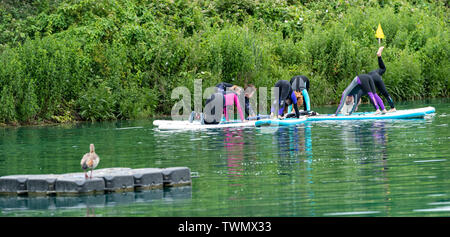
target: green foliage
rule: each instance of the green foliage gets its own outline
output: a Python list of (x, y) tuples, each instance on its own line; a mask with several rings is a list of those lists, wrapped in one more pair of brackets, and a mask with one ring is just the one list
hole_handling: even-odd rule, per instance
[(448, 8), (443, 1), (392, 1), (336, 0), (332, 1), (212, 0), (193, 1), (185, 0), (67, 0), (14, 1), (7, 0), (0, 3), (0, 123), (28, 123), (45, 120), (66, 122), (78, 119), (94, 121), (98, 120), (144, 118), (162, 113), (169, 114), (174, 102), (170, 98), (172, 90), (179, 86), (186, 86), (193, 92), (194, 79), (203, 79), (204, 88), (213, 86), (219, 82), (225, 81), (243, 86), (248, 83), (261, 87), (272, 87), (277, 80), (288, 80), (295, 75), (307, 75), (311, 81), (310, 93), (313, 105), (337, 103), (341, 93), (355, 75), (377, 69), (376, 52), (379, 46), (374, 34), (380, 22), (386, 37), (381, 44), (386, 47), (382, 55), (388, 71), (382, 76), (388, 89), (396, 100), (448, 96), (449, 90), (449, 54)]
[(421, 74), (421, 66), (420, 62), (417, 57), (414, 53), (409, 53), (406, 51), (398, 50), (392, 47), (391, 51), (392, 50), (395, 55), (396, 61), (386, 63), (386, 67), (389, 68), (389, 73), (386, 73), (383, 77), (387, 88), (391, 91), (393, 95), (397, 100), (406, 99), (416, 99), (425, 98), (424, 94), (425, 90), (424, 86), (424, 79)]
[(436, 97), (442, 95), (448, 95), (450, 88), (450, 83), (448, 78), (449, 74), (450, 62), (448, 59), (450, 58), (449, 51), (450, 43), (448, 34), (441, 34), (428, 40), (424, 47), (420, 51), (421, 55), (420, 59), (422, 60), (422, 68), (425, 82), (425, 91), (432, 97)]
[(93, 121), (104, 120), (109, 120), (117, 118), (114, 113), (117, 102), (114, 97), (110, 87), (109, 87), (100, 83), (99, 87), (90, 86), (87, 90), (81, 92), (78, 101), (77, 99), (77, 104), (79, 111), (79, 115), (85, 120)]
[(211, 40), (209, 52), (209, 63), (207, 67), (214, 73), (220, 75), (221, 79), (225, 81), (229, 81), (233, 83), (242, 85), (249, 81), (253, 81), (258, 72), (265, 71), (269, 66), (268, 53), (262, 38), (251, 30), (240, 27), (232, 26), (228, 26), (217, 33)]
[(5, 86), (2, 90), (0, 96), (0, 102), (2, 106), (0, 106), (0, 122), (15, 122), (16, 120), (15, 102), (12, 94), (12, 90), (9, 86)]

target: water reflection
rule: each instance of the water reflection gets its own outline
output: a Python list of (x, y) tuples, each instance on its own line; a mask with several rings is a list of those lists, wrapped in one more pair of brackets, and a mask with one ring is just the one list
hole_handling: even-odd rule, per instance
[(347, 159), (351, 159), (358, 160), (362, 163), (368, 163), (376, 161), (380, 155), (382, 160), (387, 160), (387, 152), (388, 136), (386, 127), (386, 122), (380, 121), (382, 122), (362, 122), (344, 123), (340, 128), (342, 132), (341, 136), (342, 140), (344, 154)]
[(311, 123), (310, 122), (297, 126), (280, 127), (276, 132), (273, 138), (278, 146), (279, 164), (279, 174), (284, 175), (290, 175), (294, 172), (293, 167), (298, 166), (301, 162), (305, 162), (307, 164), (306, 171), (311, 170), (312, 156), (313, 158), (312, 148)]
[[(90, 141), (95, 141), (101, 149), (102, 167), (128, 167), (135, 168), (188, 166), (199, 175), (193, 182), (193, 199), (190, 194), (185, 198), (172, 197), (171, 190), (165, 190), (152, 199), (138, 198), (139, 195), (152, 193), (135, 193), (131, 196), (100, 196), (91, 201), (77, 199), (73, 200), (50, 197), (33, 198), (17, 197), (11, 200), (0, 198), (0, 215), (9, 216), (89, 215), (118, 216), (334, 216), (353, 216), (357, 215), (374, 216), (448, 216), (450, 160), (449, 155), (449, 99), (430, 104), (436, 108), (437, 116), (421, 120), (331, 122), (315, 122), (302, 124), (294, 127), (281, 127), (263, 132), (258, 128), (233, 128), (202, 131), (164, 132), (153, 130), (152, 120), (79, 124), (72, 127), (48, 127), (0, 128), (0, 175), (19, 174), (64, 173), (80, 171), (79, 161)], [(402, 108), (424, 107), (424, 101), (419, 104), (398, 105)], [(438, 206), (430, 206), (435, 203), (443, 203)], [(18, 203), (11, 206), (8, 202)]]
[[(223, 144), (226, 151), (227, 161), (228, 176), (233, 178), (233, 177), (237, 178), (243, 176), (243, 172), (244, 170), (242, 165), (244, 161), (244, 144), (243, 129), (234, 129), (226, 128), (223, 130), (224, 142)], [(237, 185), (242, 185), (240, 184), (234, 184)]]
[(51, 210), (72, 208), (79, 209), (86, 209), (86, 216), (95, 216), (95, 209), (99, 208), (115, 206), (127, 205), (135, 203), (144, 203), (151, 204), (158, 200), (169, 202), (187, 200), (192, 199), (192, 186), (184, 186), (182, 187), (175, 187), (163, 189), (148, 190), (135, 192), (111, 193), (107, 194), (95, 195), (67, 196), (0, 196), (0, 208), (3, 213), (31, 210)]
[[(275, 141), (278, 146), (278, 154), (279, 160), (278, 175), (291, 176), (291, 184), (280, 184), (283, 185), (291, 185), (300, 179), (300, 186), (297, 185), (298, 189), (294, 190), (294, 199), (298, 199), (307, 204), (308, 216), (316, 216), (315, 205), (315, 200), (313, 172), (313, 157), (312, 124), (310, 121), (299, 126), (279, 127), (274, 136)], [(290, 207), (297, 216), (301, 210), (297, 206)], [(305, 206), (300, 207), (305, 209)]]
[[(367, 210), (367, 206), (362, 208), (362, 206), (357, 204), (362, 202), (383, 203), (384, 213), (390, 215), (391, 199), (390, 177), (388, 172), (389, 166), (388, 160), (389, 156), (389, 137), (388, 132), (392, 122), (380, 121), (352, 121), (354, 122), (335, 123), (331, 123), (341, 141), (341, 145), (337, 145), (335, 159), (336, 169), (341, 170), (333, 181), (338, 185), (347, 188), (342, 190), (347, 198), (355, 199), (355, 202), (350, 202), (345, 205), (336, 205), (334, 212), (328, 212), (323, 214), (327, 216), (336, 216), (374, 214), (381, 213), (377, 210), (376, 205), (372, 205), (375, 210)], [(371, 190), (373, 194), (370, 198), (365, 194), (366, 190)]]

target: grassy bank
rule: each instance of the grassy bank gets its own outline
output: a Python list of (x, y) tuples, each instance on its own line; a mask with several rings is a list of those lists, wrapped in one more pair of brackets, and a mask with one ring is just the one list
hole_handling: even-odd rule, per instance
[(210, 87), (221, 81), (243, 85), (249, 83), (259, 86), (271, 87), (279, 79), (289, 80), (294, 75), (307, 75), (311, 81), (310, 95), (313, 105), (337, 103), (341, 92), (356, 74), (371, 71), (377, 67), (376, 53), (378, 44), (375, 34), (378, 23), (382, 25), (386, 38), (382, 43), (385, 47), (383, 57), (387, 70), (383, 77), (386, 85), (395, 100), (405, 100), (449, 96), (449, 51), (448, 8), (443, 1), (374, 1), (352, 0), (317, 1), (183, 0), (119, 0), (36, 0), (20, 1), (4, 0), (0, 4), (0, 124), (28, 124), (42, 121), (63, 122), (78, 120), (99, 120), (144, 118), (160, 114), (169, 114), (174, 102), (170, 97), (172, 89), (178, 86), (187, 86), (193, 92), (194, 79), (203, 79), (203, 88)]

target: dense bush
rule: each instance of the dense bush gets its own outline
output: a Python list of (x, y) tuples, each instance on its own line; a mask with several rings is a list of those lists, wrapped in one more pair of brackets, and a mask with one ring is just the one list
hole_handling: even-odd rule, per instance
[(246, 0), (99, 0), (66, 0), (15, 1), (8, 0), (0, 2), (0, 123), (32, 123), (38, 121), (64, 122), (79, 119), (89, 121), (115, 119), (144, 118), (158, 114), (169, 114), (174, 101), (169, 97), (176, 86), (186, 86), (193, 92), (194, 79), (202, 79), (204, 89), (222, 81), (243, 85), (249, 83), (270, 88), (279, 79), (289, 80), (292, 76), (300, 74), (307, 75), (311, 81), (310, 93), (313, 105), (337, 103), (341, 93), (355, 75), (371, 71), (377, 67), (376, 52), (379, 46), (374, 34), (380, 22), (386, 37), (381, 43), (386, 47), (382, 55), (388, 70), (383, 77), (389, 91), (396, 100), (449, 96), (449, 52), (448, 7), (444, 1), (411, 0), (391, 1), (336, 0), (332, 1)]

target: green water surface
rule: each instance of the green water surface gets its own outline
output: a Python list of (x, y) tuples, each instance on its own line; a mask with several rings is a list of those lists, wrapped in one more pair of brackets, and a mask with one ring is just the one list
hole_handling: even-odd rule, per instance
[[(82, 171), (79, 164), (81, 158), (89, 149), (89, 144), (94, 143), (101, 160), (98, 168), (117, 167), (128, 167), (132, 168), (188, 166), (194, 175), (192, 186), (151, 191), (76, 197), (0, 197), (0, 216), (165, 216), (243, 216), (247, 217), (270, 216), (297, 217), (354, 216), (450, 216), (450, 172), (449, 145), (450, 99), (435, 99), (422, 101), (398, 103), (397, 109), (418, 108), (428, 106), (436, 107), (436, 114), (420, 120), (411, 120), (311, 122), (291, 127), (269, 128), (230, 128), (199, 131), (165, 132), (155, 129), (151, 120), (103, 122), (37, 127), (0, 128), (0, 176), (16, 174), (55, 174)], [(325, 113), (334, 112), (335, 106), (314, 108), (316, 112)], [(369, 105), (362, 105), (361, 110), (370, 110)]]

